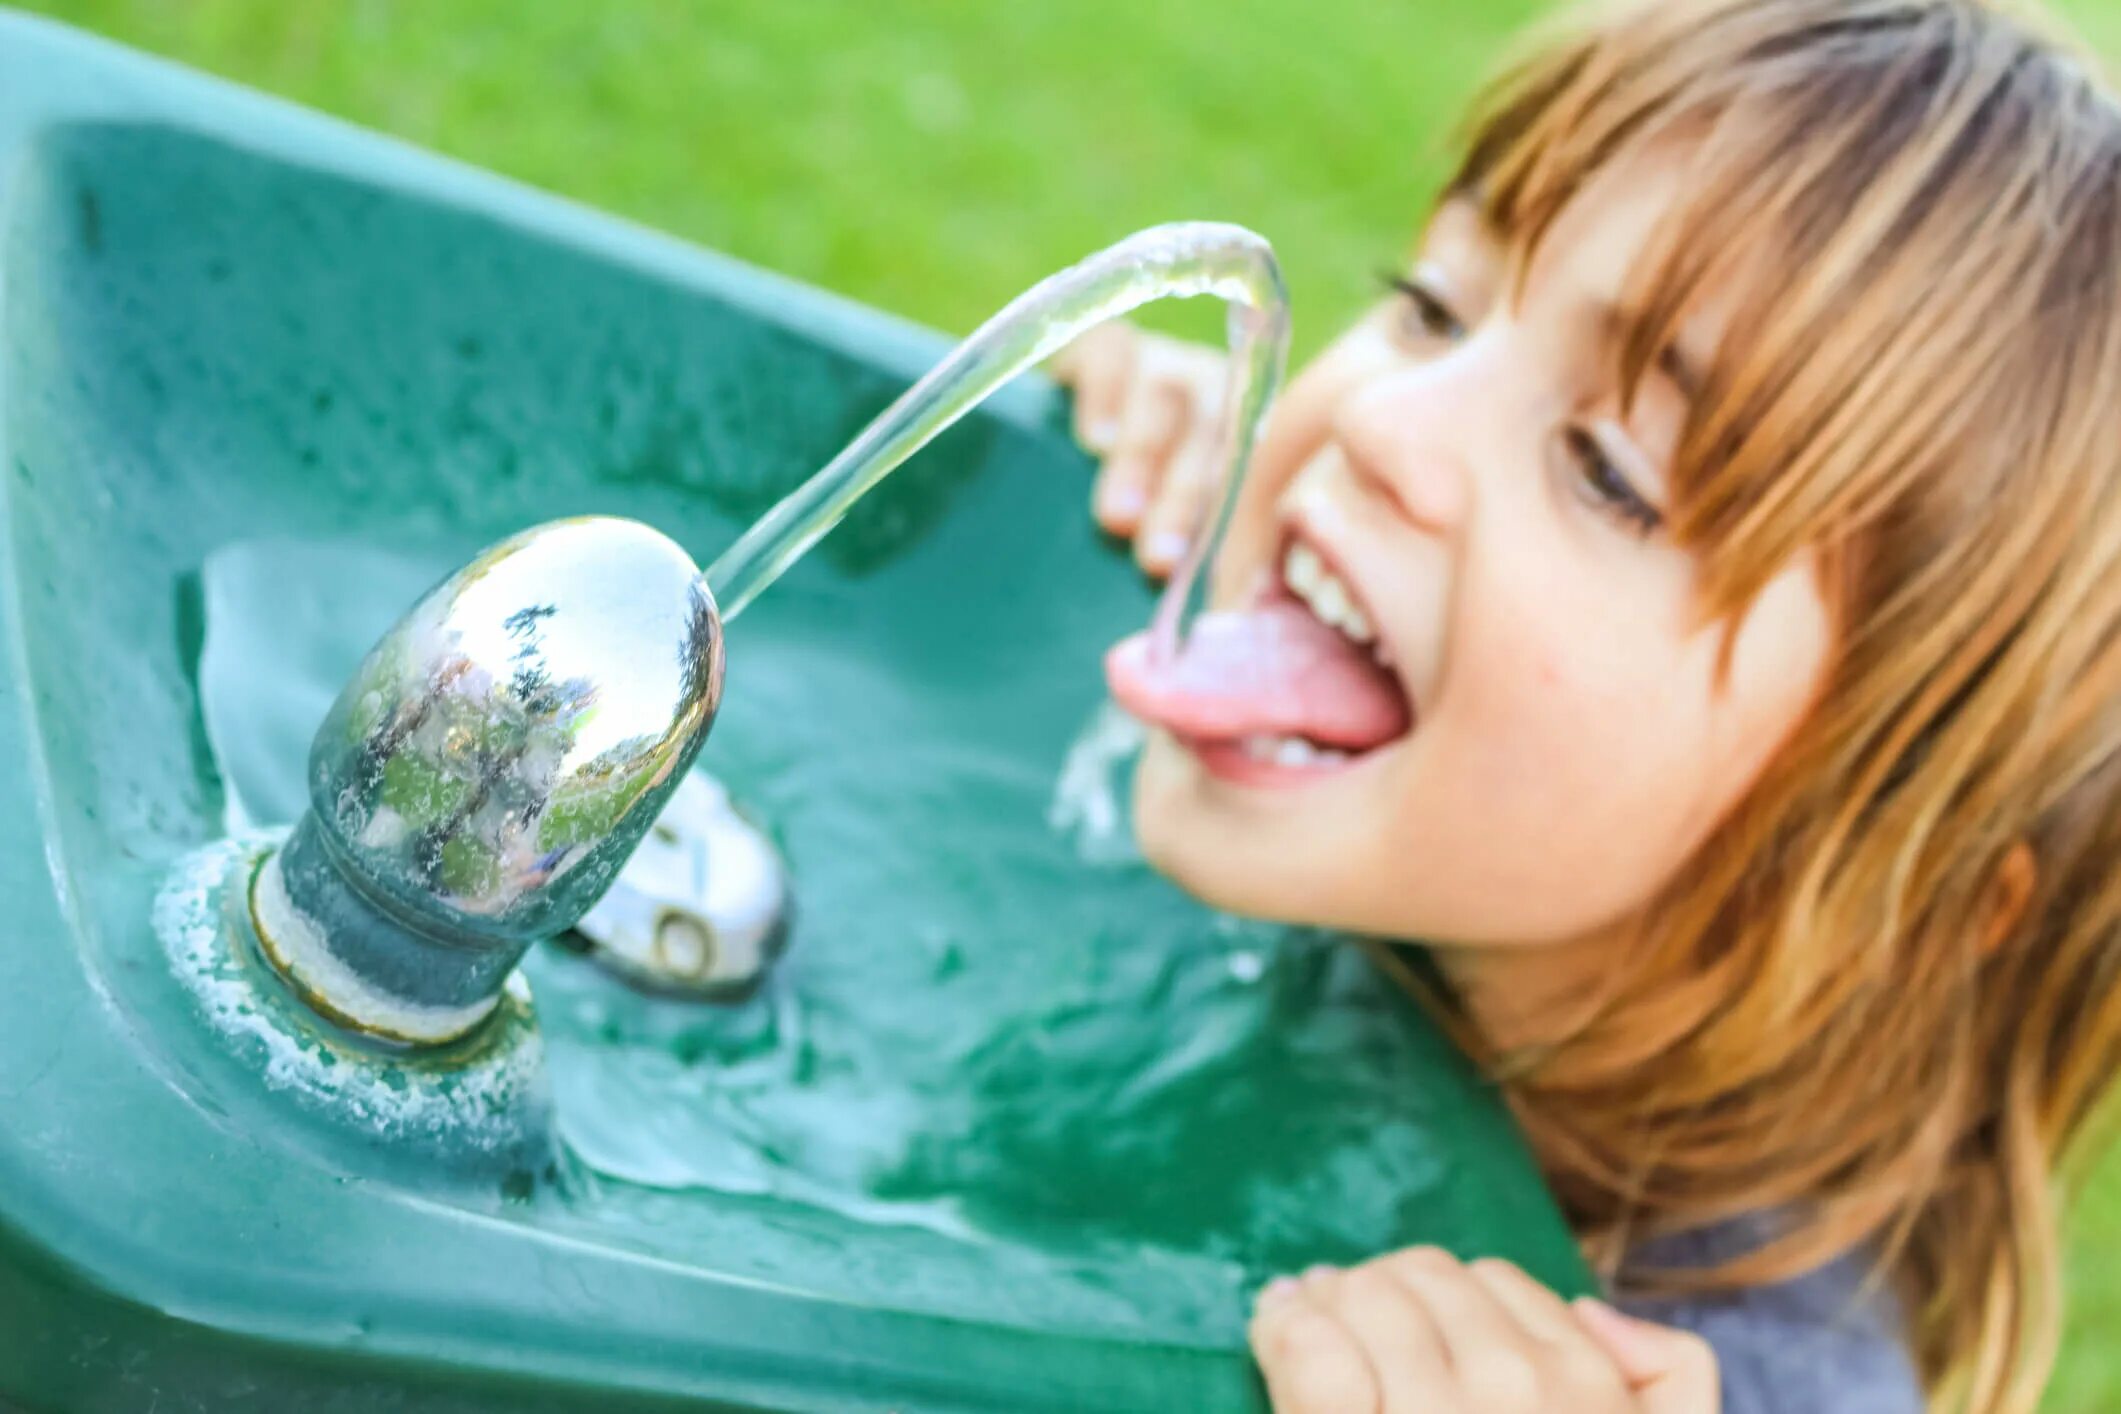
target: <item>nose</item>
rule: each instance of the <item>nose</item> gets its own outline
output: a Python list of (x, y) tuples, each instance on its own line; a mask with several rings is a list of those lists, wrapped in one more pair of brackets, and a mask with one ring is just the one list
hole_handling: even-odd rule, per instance
[(1331, 427), (1349, 468), (1370, 490), (1396, 504), (1403, 515), (1419, 527), (1442, 536), (1459, 530), (1476, 508), (1481, 489), (1473, 469), (1501, 462), (1512, 427), (1521, 430), (1537, 412), (1512, 395), (1512, 380), (1499, 374), (1494, 341), (1478, 335), (1431, 357), (1396, 362), (1351, 388), (1336, 410)]

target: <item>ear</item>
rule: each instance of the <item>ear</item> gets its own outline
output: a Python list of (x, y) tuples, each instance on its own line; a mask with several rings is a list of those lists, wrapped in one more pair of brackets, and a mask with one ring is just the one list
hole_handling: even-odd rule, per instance
[(1982, 957), (1993, 955), (2020, 920), (2034, 890), (2038, 874), (2036, 861), (2030, 845), (2022, 839), (2013, 844), (2000, 863), (1987, 891), (1983, 929), (1978, 946)]

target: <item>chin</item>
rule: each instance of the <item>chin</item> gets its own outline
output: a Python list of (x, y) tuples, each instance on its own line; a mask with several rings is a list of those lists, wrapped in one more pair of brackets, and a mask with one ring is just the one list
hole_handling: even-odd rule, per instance
[(1246, 806), (1260, 808), (1261, 802), (1247, 801), (1213, 778), (1186, 750), (1161, 733), (1152, 734), (1136, 772), (1134, 784), (1134, 828), (1143, 855), (1152, 867), (1204, 904), (1224, 912), (1270, 922), (1357, 931), (1352, 919), (1330, 917), (1317, 906), (1322, 898), (1346, 897), (1339, 882), (1312, 875)]
[(1139, 762), (1134, 781), (1134, 827), (1142, 853), (1152, 867), (1204, 904), (1229, 912), (1283, 921), (1274, 910), (1260, 906), (1268, 902), (1254, 880), (1251, 887), (1242, 887), (1243, 870), (1237, 867), (1229, 837), (1234, 823), (1220, 817), (1207, 797), (1215, 784), (1184, 749), (1159, 732), (1153, 732)]
[(1491, 899), (1433, 894), (1414, 879), (1377, 866), (1377, 856), (1355, 839), (1320, 831), (1321, 815), (1345, 822), (1346, 811), (1315, 801), (1307, 811), (1219, 780), (1194, 755), (1161, 731), (1152, 731), (1134, 775), (1133, 822), (1138, 843), (1148, 864), (1200, 902), (1226, 913), (1293, 926), (1317, 928), (1393, 941), (1490, 947), (1545, 939), (1543, 910), (1531, 910), (1518, 918), (1498, 918)]
[(1152, 731), (1139, 759), (1133, 781), (1133, 827), (1143, 855), (1153, 867), (1191, 892), (1200, 893), (1188, 867), (1194, 856), (1211, 852), (1201, 848), (1207, 829), (1198, 795), (1202, 775), (1183, 751), (1161, 733)]

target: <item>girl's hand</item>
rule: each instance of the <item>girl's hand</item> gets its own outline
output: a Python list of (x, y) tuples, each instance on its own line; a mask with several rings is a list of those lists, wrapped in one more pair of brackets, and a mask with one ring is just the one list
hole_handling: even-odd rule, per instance
[(1721, 1401), (1718, 1370), (1709, 1346), (1697, 1336), (1626, 1317), (1599, 1302), (1567, 1303), (1509, 1262), (1487, 1258), (1466, 1265), (1439, 1249), (1417, 1247), (1347, 1270), (1325, 1268), (1270, 1284), (1261, 1295), (1250, 1334), (1276, 1414), (1715, 1414)]
[(1166, 577), (1177, 565), (1211, 509), (1218, 467), (1213, 464), (1226, 376), (1226, 356), (1215, 349), (1140, 331), (1117, 320), (1084, 334), (1051, 361), (1052, 376), (1075, 391), (1075, 432), (1082, 445), (1102, 462), (1092, 494), (1093, 516), (1108, 533), (1133, 540), (1136, 560), (1151, 576)]

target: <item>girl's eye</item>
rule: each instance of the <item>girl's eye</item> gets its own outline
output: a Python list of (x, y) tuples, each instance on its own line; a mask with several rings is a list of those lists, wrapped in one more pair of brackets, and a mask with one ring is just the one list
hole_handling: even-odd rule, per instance
[(1422, 280), (1390, 272), (1382, 277), (1387, 287), (1401, 295), (1406, 307), (1405, 313), (1413, 322), (1412, 329), (1427, 338), (1454, 342), (1466, 333), (1465, 327), (1442, 295)]
[(1579, 483), (1585, 496), (1598, 508), (1612, 515), (1644, 537), (1653, 533), (1664, 523), (1662, 514), (1636, 491), (1590, 432), (1573, 425), (1564, 432), (1567, 447), (1580, 472)]

